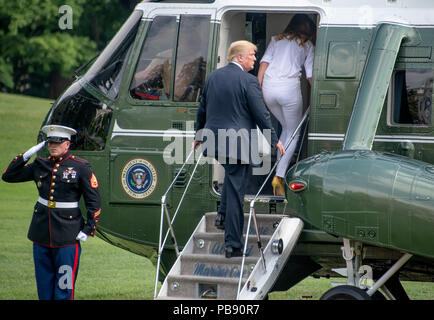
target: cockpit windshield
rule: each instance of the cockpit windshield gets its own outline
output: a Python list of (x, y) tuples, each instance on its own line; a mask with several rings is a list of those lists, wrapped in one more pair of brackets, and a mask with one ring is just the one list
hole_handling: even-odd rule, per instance
[(107, 46), (95, 62), (89, 69), (84, 76), (86, 80), (97, 88), (103, 93), (111, 99), (115, 99), (118, 94), (121, 81), (131, 50), (138, 28), (140, 20), (142, 16), (142, 11), (138, 10), (135, 10)]

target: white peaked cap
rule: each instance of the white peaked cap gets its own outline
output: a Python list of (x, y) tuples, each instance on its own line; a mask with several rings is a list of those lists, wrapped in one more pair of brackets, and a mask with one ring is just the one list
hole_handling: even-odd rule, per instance
[(66, 139), (71, 140), (71, 135), (73, 135), (77, 133), (75, 129), (68, 127), (60, 125), (47, 125), (43, 127), (42, 127), (41, 131), (46, 134), (48, 140), (60, 142), (62, 140)]

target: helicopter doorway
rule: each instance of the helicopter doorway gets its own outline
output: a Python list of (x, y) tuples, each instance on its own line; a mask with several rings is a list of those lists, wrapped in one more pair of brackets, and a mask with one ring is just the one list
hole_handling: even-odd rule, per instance
[[(254, 69), (249, 72), (257, 77), (261, 59), (264, 54), (273, 35), (276, 35), (282, 32), (296, 13), (294, 12), (254, 12), (228, 11), (224, 15), (221, 21), (217, 63), (217, 68), (227, 65), (226, 54), (231, 42), (244, 39), (254, 43), (257, 47), (257, 59)], [(252, 199), (257, 194), (267, 177), (269, 172), (258, 174), (254, 174), (255, 170), (251, 165), (246, 183), (246, 194), (245, 199)], [(307, 125), (303, 125), (300, 131), (297, 147), (289, 165), (287, 170), (297, 161), (307, 156)], [(212, 176), (212, 185), (215, 192), (219, 194), (222, 189), (224, 177), (224, 168), (216, 161), (214, 161)], [(259, 195), (261, 201), (284, 201), (285, 196), (274, 196), (271, 181), (274, 174), (273, 172)], [(303, 67), (300, 83), (303, 105), (303, 113), (306, 111), (310, 103), (310, 86), (306, 78), (305, 71)], [(279, 137), (282, 129), (280, 123), (270, 112), (273, 127)], [(307, 13), (317, 28), (319, 21), (319, 15), (314, 13)], [(277, 160), (277, 155), (276, 150), (271, 150), (271, 164), (270, 168), (272, 168)], [(266, 167), (261, 163), (259, 167)], [(256, 170), (256, 172), (261, 172), (264, 170)]]

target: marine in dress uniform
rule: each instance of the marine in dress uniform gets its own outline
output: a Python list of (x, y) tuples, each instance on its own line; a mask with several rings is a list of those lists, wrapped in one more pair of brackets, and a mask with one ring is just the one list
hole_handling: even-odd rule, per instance
[[(39, 299), (47, 300), (56, 299), (65, 299), (72, 300), (74, 296), (74, 287), (77, 276), (81, 251), (80, 240), (85, 242), (88, 236), (94, 236), (101, 210), (101, 204), (97, 180), (89, 163), (85, 160), (69, 153), (70, 135), (77, 133), (73, 128), (57, 125), (43, 126), (42, 131), (46, 133), (50, 158), (37, 157), (32, 163), (27, 164), (29, 158), (45, 145), (45, 141), (31, 148), (27, 152), (16, 157), (3, 173), (2, 179), (7, 182), (17, 182), (34, 181), (39, 193), (39, 198), (34, 207), (33, 215), (27, 236), (33, 243), (33, 250), (37, 287)], [(87, 211), (87, 219), (85, 223), (79, 207), (79, 201), (82, 195)]]

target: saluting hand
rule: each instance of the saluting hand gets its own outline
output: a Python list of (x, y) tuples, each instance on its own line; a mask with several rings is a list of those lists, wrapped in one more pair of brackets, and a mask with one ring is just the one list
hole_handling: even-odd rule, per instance
[(24, 153), (23, 156), (24, 161), (26, 161), (28, 160), (36, 153), (45, 145), (46, 141), (44, 141), (34, 146)]

